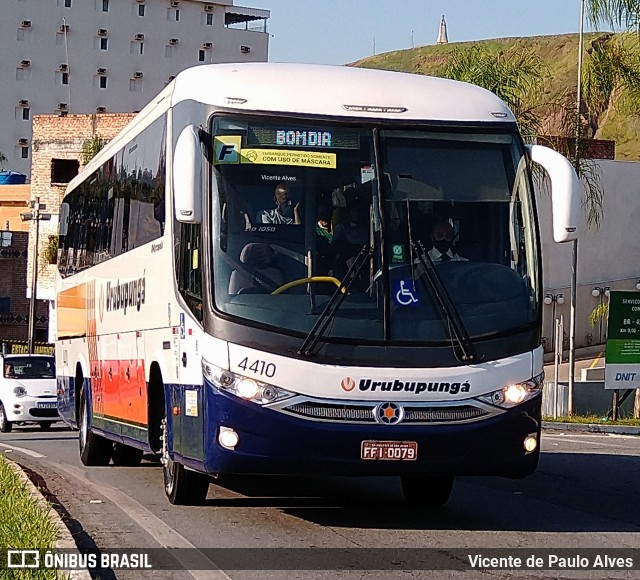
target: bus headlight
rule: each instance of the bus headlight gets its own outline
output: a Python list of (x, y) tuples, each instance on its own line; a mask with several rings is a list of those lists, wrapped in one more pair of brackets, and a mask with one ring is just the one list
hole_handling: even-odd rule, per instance
[(258, 404), (263, 405), (279, 401), (295, 396), (295, 394), (279, 387), (266, 383), (225, 370), (202, 359), (202, 364), (203, 374), (207, 380), (211, 382), (215, 387), (235, 395), (241, 398)]
[(25, 387), (21, 385), (18, 385), (20, 386), (16, 386), (13, 390), (13, 393), (15, 397), (20, 398), (24, 397), (27, 395), (27, 391)]
[(511, 408), (528, 400), (534, 397), (540, 393), (542, 388), (544, 373), (541, 374), (527, 381), (522, 382), (509, 385), (501, 389), (477, 397), (478, 400), (503, 408)]

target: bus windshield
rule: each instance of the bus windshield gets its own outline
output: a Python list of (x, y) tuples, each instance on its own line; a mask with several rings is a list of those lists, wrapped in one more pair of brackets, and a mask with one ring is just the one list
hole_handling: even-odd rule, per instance
[[(451, 316), (470, 339), (516, 330), (537, 320), (539, 279), (536, 229), (526, 159), (516, 132), (493, 133), (420, 128), (406, 129), (302, 122), (292, 119), (231, 118), (215, 116), (211, 128), (213, 260), (213, 295), (215, 308), (227, 315), (290, 333), (309, 333), (361, 251), (367, 250), (367, 262), (358, 271), (326, 330), (322, 340), (356, 340), (360, 343), (441, 343), (453, 340)], [(448, 306), (444, 308), (439, 292), (444, 292)]]

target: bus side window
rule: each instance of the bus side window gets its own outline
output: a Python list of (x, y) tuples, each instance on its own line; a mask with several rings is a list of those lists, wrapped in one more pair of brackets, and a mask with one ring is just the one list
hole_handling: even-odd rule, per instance
[(202, 266), (199, 249), (200, 249), (201, 229), (201, 224), (181, 224), (180, 234), (180, 241), (177, 273), (179, 290), (189, 308), (195, 316), (197, 320), (202, 321), (203, 317), (202, 306)]

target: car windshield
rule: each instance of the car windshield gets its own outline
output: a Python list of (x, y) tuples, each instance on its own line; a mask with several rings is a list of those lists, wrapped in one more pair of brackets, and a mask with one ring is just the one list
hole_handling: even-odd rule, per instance
[[(216, 117), (212, 125), (213, 275), (215, 307), (226, 314), (287, 331), (309, 333), (361, 250), (371, 248), (367, 259), (331, 320), (323, 338), (394, 342), (439, 342), (452, 340), (451, 309), (471, 338), (522, 327), (537, 318), (538, 258), (536, 251), (537, 238), (525, 158), (517, 134), (456, 133), (441, 131), (375, 129), (349, 125), (329, 125)], [(451, 308), (442, 308), (415, 248), (425, 249), (450, 300)]]
[(5, 359), (4, 364), (4, 378), (13, 378), (21, 380), (26, 379), (38, 379), (55, 378), (55, 363), (53, 357), (45, 356), (27, 356), (23, 357), (13, 357)]

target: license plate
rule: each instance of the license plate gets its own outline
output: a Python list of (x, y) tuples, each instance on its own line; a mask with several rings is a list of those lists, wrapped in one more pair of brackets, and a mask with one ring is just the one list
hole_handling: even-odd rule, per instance
[(386, 460), (409, 461), (413, 461), (417, 459), (417, 452), (418, 446), (417, 442), (411, 441), (362, 441), (361, 448), (361, 459), (366, 460)]
[(46, 409), (56, 409), (57, 407), (57, 402), (38, 402), (37, 404), (37, 408)]

